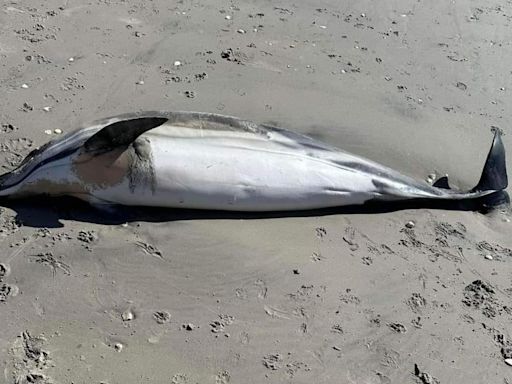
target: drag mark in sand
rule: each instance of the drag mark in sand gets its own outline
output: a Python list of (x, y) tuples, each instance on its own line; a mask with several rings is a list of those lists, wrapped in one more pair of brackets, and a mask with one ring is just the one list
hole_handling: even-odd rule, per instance
[(153, 245), (146, 243), (142, 241), (137, 241), (135, 244), (145, 253), (149, 255), (157, 258), (162, 259), (164, 258), (161, 251)]

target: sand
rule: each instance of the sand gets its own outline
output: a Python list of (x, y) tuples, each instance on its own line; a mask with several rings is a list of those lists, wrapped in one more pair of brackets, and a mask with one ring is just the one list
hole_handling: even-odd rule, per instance
[[(0, 382), (11, 383), (464, 383), (512, 383), (510, 325), (512, 317), (512, 246), (509, 215), (421, 208), (375, 213), (340, 212), (336, 214), (262, 218), (183, 211), (132, 211), (127, 219), (61, 200), (24, 201), (2, 209), (0, 216)], [(494, 125), (509, 134), (510, 119), (505, 108), (510, 102), (510, 8), (506, 2), (348, 1), (221, 1), (49, 0), (43, 1), (11, 0), (0, 5), (0, 165), (6, 171), (14, 168), (29, 151), (50, 139), (102, 117), (143, 110), (185, 110), (221, 113), (278, 125), (322, 139), (345, 150), (376, 160), (417, 178), (448, 173), (452, 184), (465, 189), (477, 183), (492, 137), (490, 131)]]

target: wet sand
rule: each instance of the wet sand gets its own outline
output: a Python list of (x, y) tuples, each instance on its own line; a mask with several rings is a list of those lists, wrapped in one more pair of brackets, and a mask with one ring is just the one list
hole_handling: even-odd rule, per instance
[[(510, 326), (512, 315), (512, 246), (509, 215), (423, 208), (370, 213), (349, 211), (291, 217), (258, 217), (177, 211), (136, 210), (123, 217), (100, 214), (83, 205), (48, 199), (6, 205), (0, 213), (0, 359), (3, 371), (2, 382), (11, 383), (453, 383), (512, 383)], [(5, 172), (15, 167), (29, 151), (55, 137), (102, 117), (143, 110), (183, 110), (222, 113), (303, 132), (354, 153), (373, 159), (417, 178), (448, 174), (452, 185), (468, 189), (476, 184), (492, 139), (491, 128), (499, 126), (509, 149), (510, 60), (512, 56), (508, 39), (512, 14), (506, 3), (488, 1), (451, 3), (354, 1), (249, 2), (191, 1), (50, 1), (34, 3), (22, 0), (5, 2), (0, 9), (0, 165)]]

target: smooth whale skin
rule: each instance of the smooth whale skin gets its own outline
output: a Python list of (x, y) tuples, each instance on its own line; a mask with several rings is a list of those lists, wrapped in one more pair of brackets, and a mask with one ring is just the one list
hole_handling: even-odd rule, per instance
[(421, 181), (417, 181), (385, 166), (351, 154), (308, 137), (281, 129), (221, 115), (191, 112), (145, 112), (114, 117), (102, 120), (50, 142), (29, 154), (19, 167), (13, 171), (0, 176), (0, 195), (13, 198), (42, 194), (57, 196), (71, 195), (95, 204), (111, 204), (240, 211), (279, 211), (304, 210), (361, 204), (374, 200), (391, 201), (416, 199), (457, 200), (474, 199), (504, 190), (507, 186), (504, 149), (499, 131), (495, 131), (495, 136), (479, 184), (470, 191), (464, 192), (436, 187)]

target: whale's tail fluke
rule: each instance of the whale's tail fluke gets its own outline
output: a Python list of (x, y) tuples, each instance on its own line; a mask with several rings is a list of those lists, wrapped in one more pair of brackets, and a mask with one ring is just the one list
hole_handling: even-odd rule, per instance
[(379, 192), (382, 200), (386, 200), (427, 199), (452, 201), (456, 200), (468, 202), (473, 201), (476, 205), (477, 209), (491, 209), (501, 206), (508, 205), (510, 200), (506, 191), (508, 184), (506, 165), (505, 149), (502, 140), (500, 131), (497, 128), (494, 132), (494, 138), (486, 159), (484, 167), (478, 184), (470, 190), (463, 191), (451, 188), (448, 182), (448, 177), (444, 176), (439, 179), (432, 185), (417, 182), (410, 178), (403, 178), (401, 182), (404, 187), (397, 187), (397, 184), (381, 178), (372, 180)]
[(501, 133), (499, 129), (494, 129), (494, 137), (491, 148), (488, 154), (479, 182), (470, 192), (493, 191), (501, 191), (507, 188), (508, 184), (508, 180), (506, 166), (505, 149), (501, 137)]

